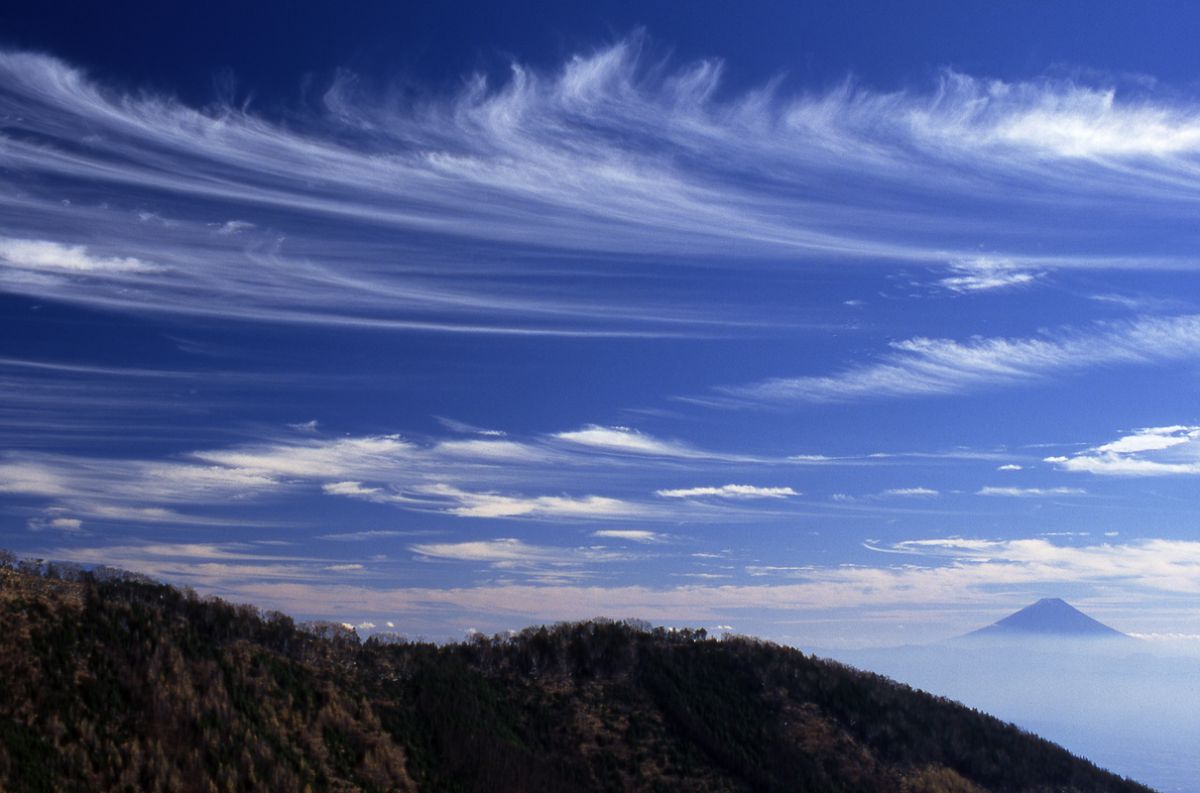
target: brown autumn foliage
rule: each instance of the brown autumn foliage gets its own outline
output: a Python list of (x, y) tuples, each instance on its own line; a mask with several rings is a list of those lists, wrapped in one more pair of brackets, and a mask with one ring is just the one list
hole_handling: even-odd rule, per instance
[(967, 708), (792, 649), (744, 638), (713, 640), (702, 631), (670, 631), (605, 620), (528, 629), (515, 637), (482, 637), (451, 645), (368, 640), (329, 623), (300, 629), (289, 618), (186, 593), (131, 574), (17, 563), (9, 557), (0, 562), (0, 791), (698, 791), (869, 791), (873, 793), (978, 793), (988, 791), (1131, 793), (1148, 789), (1106, 773), (1044, 740)]

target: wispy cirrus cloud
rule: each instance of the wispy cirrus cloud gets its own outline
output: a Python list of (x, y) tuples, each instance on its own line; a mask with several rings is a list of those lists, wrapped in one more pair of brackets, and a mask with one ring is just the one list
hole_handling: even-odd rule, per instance
[(590, 450), (607, 454), (649, 458), (660, 458), (699, 462), (703, 461), (737, 463), (827, 462), (830, 458), (818, 457), (790, 457), (785, 460), (701, 448), (686, 441), (662, 438), (625, 426), (606, 426), (591, 424), (576, 430), (566, 431), (553, 434), (552, 439), (564, 442), (577, 450)]
[(62, 455), (10, 453), (0, 459), (0, 492), (18, 495), (84, 500), (99, 503), (115, 499), (156, 503), (181, 504), (198, 503), (278, 488), (283, 484), (260, 470), (235, 467), (200, 465), (175, 461), (119, 460)]
[(720, 388), (716, 404), (737, 405), (759, 403), (773, 404), (838, 402), (880, 398), (935, 396), (962, 393), (985, 388), (1020, 385), (1101, 366), (1138, 365), (1200, 357), (1200, 314), (1169, 317), (1153, 317), (1124, 322), (1098, 323), (1084, 330), (1067, 329), (1049, 333), (1044, 337), (1008, 338), (974, 338), (962, 342), (950, 339), (914, 338), (890, 344), (890, 352), (876, 362), (852, 366), (834, 374), (775, 378), (745, 385)]
[(55, 531), (76, 533), (83, 531), (83, 521), (77, 518), (55, 517), (56, 510), (48, 510), (49, 514), (32, 518), (27, 521), (27, 528), (33, 531)]
[(1088, 473), (1100, 475), (1134, 477), (1200, 474), (1200, 427), (1188, 425), (1143, 428), (1118, 439), (1070, 456), (1052, 456), (1044, 459), (1064, 471)]
[(677, 489), (663, 489), (655, 491), (659, 497), (683, 499), (692, 498), (713, 497), (727, 499), (756, 499), (760, 498), (777, 499), (800, 495), (792, 487), (767, 487), (739, 484), (728, 484), (720, 486), (705, 486)]
[(338, 532), (316, 536), (316, 539), (343, 542), (366, 542), (406, 536), (410, 537), (415, 535), (431, 533), (423, 530), (366, 530), (350, 532)]
[(23, 240), (0, 237), (0, 260), (10, 267), (36, 272), (47, 271), (103, 274), (140, 273), (152, 272), (160, 268), (132, 257), (98, 257), (89, 254), (87, 248), (81, 245), (64, 245), (48, 241)]
[(889, 546), (868, 546), (874, 549), (934, 558), (954, 560), (950, 570), (985, 572), (997, 583), (1005, 581), (1012, 584), (1039, 580), (1063, 583), (1083, 582), (1096, 583), (1124, 581), (1138, 587), (1169, 592), (1186, 593), (1200, 590), (1200, 542), (1186, 540), (1152, 539), (1123, 543), (1079, 544), (1061, 545), (1042, 538), (1002, 540), (961, 538), (939, 538), (903, 541)]
[(886, 490), (881, 493), (882, 496), (889, 496), (911, 498), (932, 498), (940, 495), (939, 490), (921, 486), (914, 487), (894, 488)]
[(691, 459), (717, 456), (696, 448), (684, 442), (660, 439), (626, 426), (610, 426), (588, 425), (580, 429), (557, 433), (552, 437), (566, 442), (607, 452)]
[(440, 424), (447, 429), (453, 432), (464, 434), (498, 438), (504, 437), (508, 434), (505, 431), (480, 427), (458, 420), (440, 416), (435, 417)]
[(643, 543), (661, 543), (669, 540), (670, 536), (662, 533), (641, 529), (602, 529), (591, 533), (592, 537), (600, 539), (612, 539)]
[(601, 547), (573, 547), (538, 545), (514, 538), (437, 543), (422, 543), (409, 547), (419, 560), (482, 564), (496, 572), (510, 577), (521, 576), (522, 580), (557, 585), (594, 576), (600, 567), (633, 560), (637, 557), (627, 552), (619, 552)]
[(369, 474), (377, 475), (395, 467), (406, 458), (414, 456), (418, 448), (395, 434), (344, 439), (305, 441), (195, 452), (191, 455), (198, 460), (220, 466), (220, 470), (246, 470), (263, 472), (275, 477), (330, 478)]
[(338, 481), (334, 482), (328, 482), (322, 485), (322, 492), (328, 495), (356, 497), (369, 499), (379, 496), (384, 492), (382, 488), (366, 486), (357, 481)]
[(447, 512), (462, 517), (487, 518), (511, 518), (520, 517), (574, 519), (624, 519), (650, 516), (655, 510), (651, 507), (615, 498), (596, 495), (570, 496), (565, 495), (539, 496), (512, 495), (493, 492), (469, 491), (445, 483), (418, 487), (418, 493), (436, 502), (450, 501)]
[(863, 504), (882, 501), (893, 501), (897, 499), (914, 500), (927, 500), (939, 498), (942, 494), (938, 489), (922, 486), (903, 487), (889, 488), (876, 493), (860, 495), (851, 495), (847, 493), (834, 493), (829, 497), (833, 502), (844, 505), (853, 504)]
[(1040, 273), (1019, 267), (1011, 262), (984, 257), (955, 262), (951, 267), (951, 274), (936, 281), (941, 288), (960, 293), (967, 293), (991, 291), (1031, 285), (1039, 277)]
[(962, 292), (1013, 286), (1046, 269), (1060, 267), (1180, 267), (1192, 252), (1164, 241), (1153, 254), (1132, 243), (1097, 254), (1078, 245), (1079, 232), (1108, 217), (1131, 226), (1190, 221), (1200, 179), (1200, 102), (1051, 78), (1016, 83), (945, 72), (926, 89), (884, 93), (848, 81), (827, 91), (786, 96), (777, 84), (732, 95), (722, 89), (723, 64), (715, 58), (672, 67), (649, 55), (649, 39), (635, 34), (542, 71), (515, 64), (506, 80), (468, 76), (460, 93), (415, 101), (368, 93), (349, 75), (334, 77), (316, 106), (274, 115), (220, 102), (202, 109), (150, 92), (124, 92), (51, 55), (0, 52), (0, 108), (9, 122), (0, 157), (23, 181), (0, 198), (5, 240), (0, 247), (0, 289), (119, 310), (212, 315), (250, 320), (483, 333), (670, 334), (756, 319), (718, 304), (682, 305), (676, 300), (610, 301), (620, 278), (574, 289), (544, 262), (558, 252), (597, 254), (614, 277), (626, 272), (624, 258), (708, 257), (715, 248), (738, 255), (740, 268), (764, 260), (842, 257), (963, 266), (977, 258), (977, 240), (1005, 211), (1023, 211), (1023, 224), (1006, 232), (991, 259), (1012, 264), (951, 274), (943, 285)]
[[(19, 500), (24, 511), (65, 510), (59, 517), (87, 521), (211, 525), (232, 525), (248, 510), (260, 511), (265, 505), (319, 498), (346, 499), (408, 511), (464, 518), (542, 521), (622, 521), (715, 523), (726, 520), (777, 519), (819, 507), (793, 502), (802, 492), (792, 485), (734, 483), (694, 485), (694, 481), (720, 482), (734, 467), (750, 476), (795, 477), (797, 466), (891, 464), (940, 465), (945, 459), (991, 461), (1008, 456), (962, 449), (939, 452), (893, 452), (851, 456), (766, 456), (711, 451), (683, 440), (662, 438), (628, 428), (586, 425), (580, 430), (520, 437), (407, 437), (397, 434), (329, 435), (308, 421), (267, 440), (139, 458), (13, 450), (0, 453), (0, 492)], [(646, 481), (682, 481), (681, 486), (648, 490)], [(924, 488), (892, 491), (889, 496), (929, 495)], [(256, 517), (244, 525), (263, 523)]]
[[(327, 436), (306, 424), (272, 440), (184, 452), (148, 459), (60, 454), (16, 450), (0, 453), (0, 492), (69, 511), (68, 518), (202, 524), (225, 520), (195, 510), (237, 511), (239, 505), (318, 494), (464, 518), (519, 518), (535, 520), (712, 519), (717, 508), (697, 502), (669, 509), (649, 498), (642, 484), (632, 484), (648, 470), (667, 465), (676, 473), (684, 463), (703, 469), (734, 459), (772, 465), (752, 457), (714, 456), (678, 441), (663, 441), (629, 430), (607, 430), (616, 440), (603, 435), (598, 446), (585, 429), (585, 442), (565, 442), (558, 436), (536, 436), (526, 440), (492, 437), (412, 440), (399, 435)], [(795, 491), (731, 486), (716, 494), (782, 497)]]
[(1034, 498), (1054, 496), (1067, 496), (1086, 495), (1087, 491), (1079, 488), (1065, 487), (1052, 487), (1046, 488), (1032, 487), (985, 486), (976, 491), (976, 495), (995, 497)]
[[(50, 450), (69, 449), (75, 453), (88, 448), (101, 450), (123, 441), (193, 438), (205, 434), (179, 420), (182, 408), (183, 415), (223, 401), (234, 390), (244, 393), (248, 378), (234, 371), (211, 371), (204, 374), (185, 370), (134, 366), (105, 365), (91, 360), (0, 356), (0, 445), (7, 449)], [(172, 395), (183, 389), (193, 389), (203, 379), (206, 394), (194, 397), (185, 408)], [(262, 374), (256, 379), (260, 387), (272, 379)]]
[(142, 542), (101, 546), (78, 546), (52, 549), (46, 554), (53, 559), (88, 564), (112, 566), (187, 585), (208, 588), (212, 591), (226, 593), (228, 587), (255, 580), (300, 582), (327, 579), (330, 573), (347, 574), (364, 569), (361, 564), (340, 562), (331, 565), (330, 560), (302, 556), (269, 554), (249, 543), (204, 543)]
[(625, 555), (594, 548), (577, 548), (534, 545), (515, 538), (444, 543), (423, 543), (410, 546), (413, 552), (424, 557), (459, 561), (482, 562), (502, 567), (535, 564), (549, 564), (578, 565), (584, 562), (602, 562), (628, 559)]
[(433, 451), (437, 454), (455, 458), (502, 462), (547, 462), (554, 456), (550, 450), (530, 444), (507, 440), (489, 439), (471, 439), (469, 440), (448, 440), (439, 442)]

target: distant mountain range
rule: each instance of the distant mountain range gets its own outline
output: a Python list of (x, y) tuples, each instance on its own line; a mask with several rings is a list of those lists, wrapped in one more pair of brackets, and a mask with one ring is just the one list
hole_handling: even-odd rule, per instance
[(1034, 636), (1052, 638), (1130, 639), (1130, 637), (1088, 616), (1059, 598), (1044, 598), (990, 625), (967, 634), (967, 638), (1017, 638)]
[(1100, 769), (1042, 738), (955, 703), (793, 649), (747, 638), (712, 639), (702, 630), (673, 630), (607, 620), (529, 628), (516, 635), (439, 645), (373, 637), (365, 642), (339, 624), (296, 626), (289, 617), (179, 591), (129, 574), (7, 564), (0, 561), (0, 790), (17, 791), (402, 791), (413, 793), (639, 792), (761, 793), (988, 793), (1149, 793), (1149, 789)]

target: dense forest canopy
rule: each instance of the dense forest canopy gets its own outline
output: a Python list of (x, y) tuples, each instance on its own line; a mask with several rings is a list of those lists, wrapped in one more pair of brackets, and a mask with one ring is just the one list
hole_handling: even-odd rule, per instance
[(439, 645), (380, 635), (363, 641), (350, 629), (331, 623), (297, 626), (288, 616), (202, 597), (120, 571), (17, 561), (7, 554), (0, 565), (0, 712), (0, 787), (13, 791), (102, 790), (573, 791), (1095, 791), (1131, 793), (1148, 789), (1105, 772), (1046, 741), (953, 702), (781, 646), (744, 637), (711, 638), (702, 630), (668, 630), (643, 623), (602, 620), (528, 628), (520, 633)]

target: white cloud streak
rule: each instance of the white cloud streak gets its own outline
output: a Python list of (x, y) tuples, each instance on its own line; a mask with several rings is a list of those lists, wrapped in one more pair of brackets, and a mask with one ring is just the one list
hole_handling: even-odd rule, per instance
[[(42, 500), (71, 510), (72, 514), (96, 519), (204, 523), (218, 519), (178, 510), (183, 505), (226, 510), (252, 500), (301, 496), (314, 493), (466, 518), (520, 518), (538, 520), (711, 520), (734, 510), (697, 502), (668, 507), (647, 497), (642, 482), (650, 470), (667, 467), (677, 474), (681, 466), (703, 471), (733, 460), (767, 466), (792, 464), (787, 461), (710, 454), (678, 441), (664, 441), (623, 428), (597, 428), (524, 440), (495, 438), (409, 440), (396, 434), (326, 437), (305, 426), (278, 440), (180, 453), (164, 459), (125, 459), (18, 451), (0, 453), (0, 493)], [(731, 485), (664, 493), (677, 498), (708, 496), (724, 499), (778, 499), (797, 494), (793, 489)], [(616, 488), (617, 493), (593, 492), (600, 487)]]
[(939, 286), (954, 292), (965, 293), (990, 291), (1030, 285), (1039, 277), (1039, 273), (1020, 269), (1011, 262), (986, 258), (976, 258), (955, 263), (951, 268), (953, 274), (942, 278), (937, 282)]
[(381, 530), (366, 530), (364, 531), (332, 533), (318, 536), (317, 539), (330, 541), (351, 542), (365, 542), (411, 535), (423, 533), (419, 531)]
[(323, 441), (282, 444), (226, 450), (202, 451), (192, 454), (196, 459), (221, 466), (223, 470), (231, 468), (260, 471), (272, 476), (313, 478), (322, 477), (344, 477), (364, 474), (371, 475), (394, 468), (398, 462), (416, 452), (416, 447), (396, 435), (387, 435)]
[(1044, 459), (1065, 471), (1111, 476), (1138, 477), (1184, 475), (1200, 475), (1200, 427), (1184, 425), (1144, 428), (1111, 442), (1103, 444), (1072, 456), (1053, 456)]
[(1086, 491), (1078, 488), (1064, 487), (1041, 488), (1035, 487), (1026, 488), (1001, 486), (986, 486), (979, 489), (976, 494), (981, 496), (1000, 497), (1033, 498), (1056, 496), (1086, 495)]
[(439, 502), (449, 500), (448, 513), (462, 517), (483, 518), (515, 518), (519, 517), (573, 519), (622, 519), (651, 516), (656, 512), (652, 507), (608, 497), (593, 495), (575, 497), (562, 495), (529, 497), (509, 495), (492, 492), (471, 492), (447, 484), (437, 484), (417, 488), (418, 492)]
[(576, 430), (562, 432), (551, 435), (552, 439), (565, 442), (571, 447), (597, 451), (607, 454), (634, 457), (674, 459), (684, 461), (712, 461), (738, 463), (815, 462), (812, 458), (790, 457), (785, 460), (774, 459), (702, 449), (684, 441), (660, 438), (627, 426), (604, 426), (591, 424)]
[(234, 543), (189, 543), (146, 542), (137, 544), (60, 548), (51, 549), (44, 554), (47, 558), (93, 565), (107, 565), (138, 572), (166, 581), (206, 588), (228, 596), (228, 587), (251, 581), (315, 582), (329, 579), (330, 574), (348, 574), (361, 572), (363, 566), (353, 562), (331, 564), (330, 560), (265, 554), (249, 545)]
[(928, 498), (940, 495), (938, 490), (925, 487), (907, 487), (905, 488), (894, 488), (883, 491), (881, 495), (914, 498)]
[(98, 257), (90, 255), (83, 245), (68, 246), (50, 242), (13, 239), (0, 237), (0, 260), (11, 267), (35, 271), (43, 271), (109, 274), (152, 272), (159, 268), (134, 258)]
[(669, 540), (670, 536), (659, 532), (637, 529), (605, 529), (592, 532), (590, 536), (601, 539), (612, 539), (643, 543), (661, 543)]
[(775, 404), (840, 402), (879, 398), (949, 395), (993, 387), (1020, 385), (1101, 366), (1138, 365), (1200, 357), (1200, 314), (1095, 324), (1086, 331), (1065, 330), (1033, 338), (973, 338), (964, 342), (947, 339), (915, 338), (891, 344), (891, 352), (878, 362), (853, 366), (835, 374), (776, 378), (751, 384), (718, 389), (728, 404), (764, 403)]
[[(802, 491), (789, 485), (734, 483), (690, 485), (740, 470), (777, 479), (784, 471), (791, 479), (797, 466), (887, 463), (890, 459), (941, 462), (945, 458), (993, 460), (996, 455), (965, 450), (931, 453), (882, 453), (852, 457), (768, 457), (709, 451), (680, 440), (666, 440), (624, 427), (586, 426), (581, 430), (523, 438), (407, 438), (399, 435), (331, 436), (303, 425), (273, 440), (180, 452), (148, 460), (14, 450), (0, 453), (0, 493), (19, 499), (23, 509), (62, 508), (68, 518), (106, 523), (124, 522), (208, 525), (268, 525), (261, 520), (239, 521), (236, 516), (277, 502), (321, 498), (350, 499), (408, 511), (474, 519), (588, 522), (632, 521), (710, 524), (734, 520), (779, 520), (824, 509), (798, 502)], [(648, 491), (645, 483), (667, 477), (684, 485)], [(885, 494), (892, 496), (931, 495), (926, 488), (909, 488)]]
[(713, 497), (727, 499), (779, 499), (799, 495), (792, 487), (765, 487), (737, 484), (729, 484), (717, 487), (706, 486), (678, 489), (665, 489), (656, 491), (656, 495), (667, 498), (684, 498)]
[(535, 545), (513, 538), (460, 542), (452, 543), (424, 543), (411, 546), (413, 552), (424, 557), (457, 561), (481, 562), (504, 568), (540, 564), (576, 566), (586, 562), (603, 562), (627, 559), (626, 555), (593, 548), (570, 548)]
[(1184, 594), (1200, 592), (1200, 542), (1185, 540), (1153, 539), (1122, 544), (1074, 545), (1057, 545), (1045, 539), (996, 540), (950, 538), (899, 542), (887, 549), (895, 552), (955, 560), (949, 568), (979, 575), (980, 582), (1016, 584), (1037, 581), (1104, 583), (1123, 582), (1133, 587)]
[(715, 455), (697, 449), (685, 443), (656, 438), (628, 427), (620, 426), (607, 427), (596, 425), (589, 425), (577, 430), (556, 433), (553, 437), (562, 441), (608, 452), (689, 459), (710, 457)]
[(649, 42), (635, 35), (542, 72), (514, 64), (507, 81), (469, 78), (460, 94), (423, 100), (365, 95), (350, 77), (337, 77), (314, 109), (294, 110), (285, 119), (219, 103), (202, 111), (160, 94), (119, 92), (52, 56), (0, 52), (0, 110), (9, 125), (0, 147), (5, 172), (23, 174), (0, 198), (0, 289), (115, 309), (213, 315), (245, 319), (487, 333), (696, 333), (699, 326), (747, 320), (717, 307), (595, 299), (619, 288), (620, 278), (575, 292), (554, 275), (545, 252), (598, 254), (615, 277), (623, 272), (620, 257), (709, 257), (714, 249), (737, 254), (740, 266), (762, 260), (842, 257), (961, 266), (975, 257), (977, 241), (1005, 211), (1022, 211), (1027, 221), (1004, 234), (992, 257), (1009, 265), (955, 273), (942, 286), (961, 291), (1011, 287), (1053, 267), (1178, 267), (1191, 263), (1192, 251), (1168, 245), (1151, 256), (1132, 244), (1099, 257), (1077, 247), (1080, 231), (1108, 218), (1130, 225), (1191, 222), (1200, 183), (1200, 105), (1184, 98), (1126, 95), (1111, 88), (1050, 80), (1008, 83), (947, 72), (929, 90), (881, 93), (848, 82), (822, 93), (787, 96), (770, 87), (727, 96), (717, 59), (670, 68), (643, 54)]

